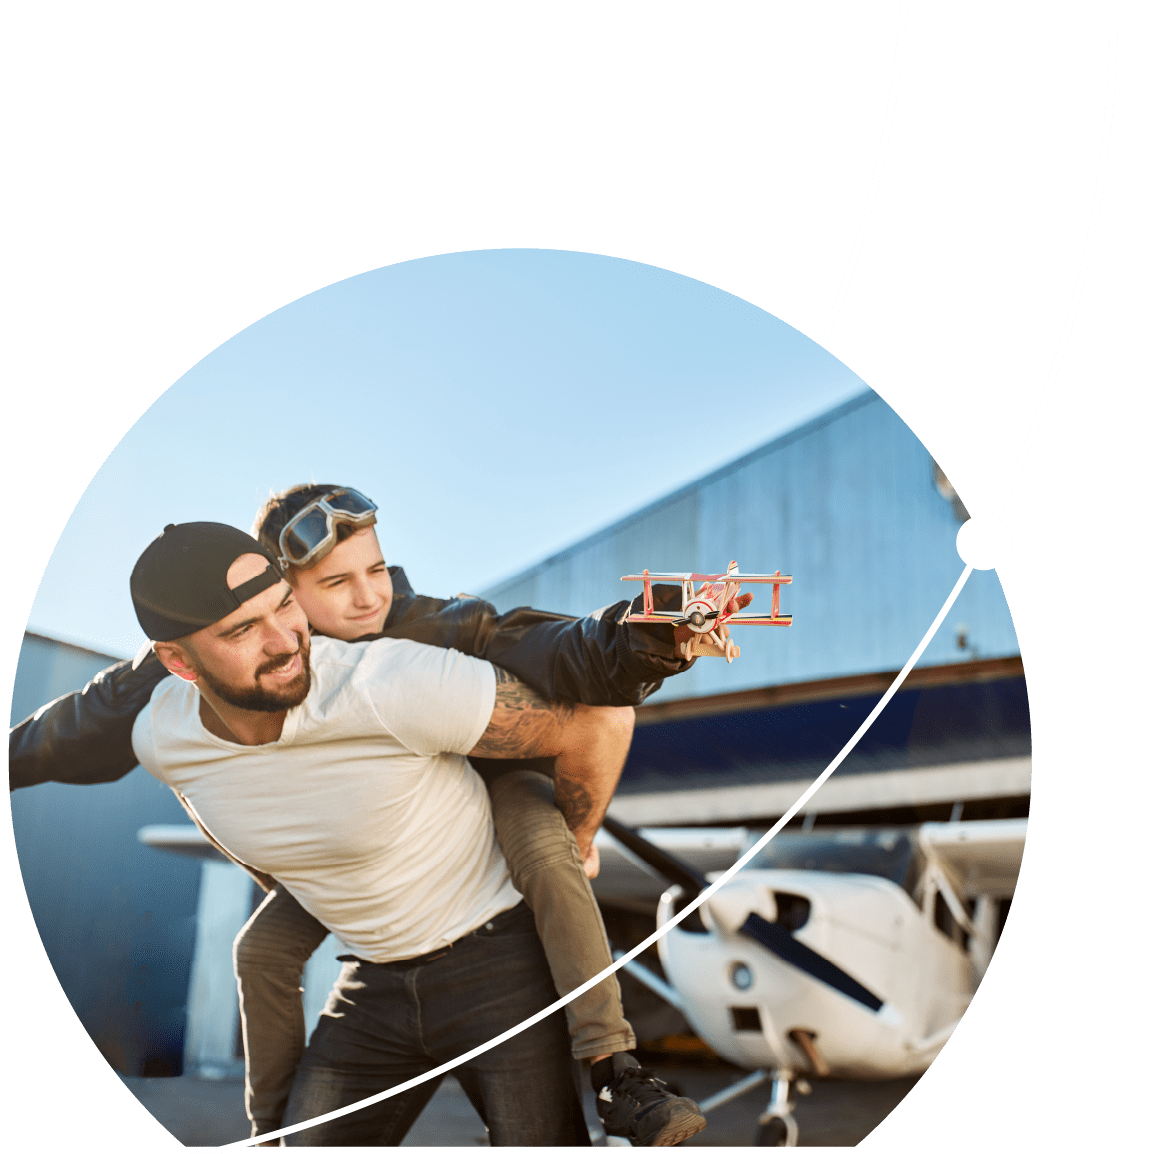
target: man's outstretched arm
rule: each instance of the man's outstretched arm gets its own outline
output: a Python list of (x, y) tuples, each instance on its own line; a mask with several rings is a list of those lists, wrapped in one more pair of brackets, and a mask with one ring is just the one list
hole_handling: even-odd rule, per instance
[(509, 672), (496, 667), (496, 704), (487, 729), (470, 753), (480, 757), (521, 759), (539, 757), (555, 757), (555, 800), (574, 836), (585, 860), (592, 851), (593, 838), (603, 819), (619, 779), (630, 744), (635, 717), (632, 707), (596, 707), (549, 701)]

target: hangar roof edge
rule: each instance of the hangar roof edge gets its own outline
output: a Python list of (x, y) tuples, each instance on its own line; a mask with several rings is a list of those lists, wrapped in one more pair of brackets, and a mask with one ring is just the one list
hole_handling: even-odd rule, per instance
[(527, 574), (561, 563), (579, 551), (638, 520), (681, 499), (686, 493), (742, 467), (753, 460), (774, 453), (861, 408), (882, 400), (873, 389), (869, 388), (859, 394), (723, 465), (589, 534), (563, 549), (485, 587), (480, 594), (486, 598), (497, 597), (505, 587), (521, 581)]

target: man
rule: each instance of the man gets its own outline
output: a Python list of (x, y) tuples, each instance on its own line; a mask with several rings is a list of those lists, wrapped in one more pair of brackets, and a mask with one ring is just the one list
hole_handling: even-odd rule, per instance
[[(349, 1104), (452, 1058), (523, 1020), (553, 1000), (547, 964), (494, 840), (486, 793), (463, 756), (556, 758), (557, 778), (585, 779), (581, 764), (622, 760), (631, 726), (620, 710), (548, 703), (513, 677), (458, 653), (390, 639), (356, 645), (308, 636), (307, 621), (268, 554), (250, 537), (226, 526), (198, 523), (170, 527), (141, 555), (131, 585), (138, 616), (164, 666), (179, 679), (162, 685), (134, 724), (133, 746), (144, 768), (180, 792), (208, 829), (240, 859), (276, 877), (353, 951), (305, 1055), (284, 1120), (287, 1125)], [(480, 1109), (495, 1144), (543, 1145), (587, 1143), (568, 1065), (563, 1028), (553, 1016), (460, 1068), (458, 1075)], [(427, 1095), (423, 1087), (290, 1137), (292, 1144), (391, 1144), (399, 1141)]]
[[(314, 548), (335, 527), (344, 541), (328, 554), (289, 556), (286, 569), (314, 628), (351, 640), (381, 629), (477, 653), (486, 651), (552, 691), (593, 701), (641, 700), (666, 674), (686, 667), (690, 660), (672, 657), (674, 638), (662, 639), (665, 627), (631, 630), (619, 620), (627, 602), (580, 622), (522, 609), (498, 618), (485, 602), (444, 602), (413, 595), (400, 570), (385, 568), (371, 525), (374, 506), (356, 493), (331, 486), (299, 486), (271, 499), (257, 520), (260, 537), (273, 549), (289, 521), (302, 534), (335, 491), (359, 499), (364, 508), (343, 511), (354, 524), (333, 525), (321, 516), (307, 547)], [(278, 1128), (302, 1038), (298, 989), (302, 962), (326, 932), (282, 890), (274, 891), (237, 943), (237, 971), (241, 986), (249, 1080), (245, 1099), (257, 1134)], [(11, 734), (10, 747), (13, 786), (40, 780), (111, 780), (136, 763), (130, 748), (115, 753), (125, 714), (131, 719), (156, 680), (146, 660), (138, 670), (114, 669), (84, 691), (40, 711)], [(549, 893), (558, 864), (534, 874), (527, 889), (521, 851), (517, 887), (530, 898), (544, 942), (559, 938), (548, 951), (558, 987), (568, 990), (607, 965), (607, 953), (591, 948), (603, 932), (590, 895), (591, 917), (577, 919), (578, 896), (569, 882), (562, 900)], [(653, 1099), (672, 1098), (630, 1060), (593, 1064), (593, 1084), (621, 1077), (614, 1098), (602, 1092), (598, 1103), (610, 1132), (622, 1133), (643, 1144), (664, 1144), (661, 1135), (676, 1136), (675, 1116), (652, 1111)], [(569, 1006), (570, 1022), (583, 1021), (583, 1034), (573, 1029), (573, 1052), (580, 1056), (631, 1049), (633, 1043), (617, 999), (591, 991)], [(576, 822), (586, 854), (623, 758), (618, 759), (592, 807), (586, 805)], [(501, 844), (518, 848), (528, 828), (528, 815), (516, 816), (518, 800), (505, 788), (499, 798), (515, 827), (512, 844), (502, 832)], [(569, 785), (568, 810), (579, 809), (583, 781), (561, 777)], [(537, 846), (536, 857), (554, 856), (558, 847), (546, 839)], [(599, 1012), (572, 1016), (585, 1000)], [(587, 947), (589, 966), (578, 960), (579, 948)], [(532, 798), (537, 814), (551, 807)], [(76, 776), (76, 762), (83, 765), (86, 777)], [(632, 1118), (644, 1114), (638, 1133)]]

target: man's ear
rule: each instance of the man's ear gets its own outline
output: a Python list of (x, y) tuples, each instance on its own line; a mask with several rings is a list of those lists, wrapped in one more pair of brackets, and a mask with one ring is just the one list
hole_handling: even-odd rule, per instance
[(155, 642), (154, 650), (159, 660), (169, 672), (182, 679), (191, 682), (195, 682), (199, 676), (191, 661), (190, 655), (182, 646), (169, 642)]

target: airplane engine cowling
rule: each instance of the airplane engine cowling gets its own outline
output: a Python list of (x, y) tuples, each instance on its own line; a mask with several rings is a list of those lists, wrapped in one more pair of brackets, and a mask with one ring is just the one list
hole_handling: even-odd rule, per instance
[(736, 935), (751, 912), (755, 912), (766, 921), (775, 922), (777, 918), (777, 907), (773, 891), (748, 879), (734, 878), (704, 904), (702, 916), (706, 926), (710, 921), (729, 935)]

